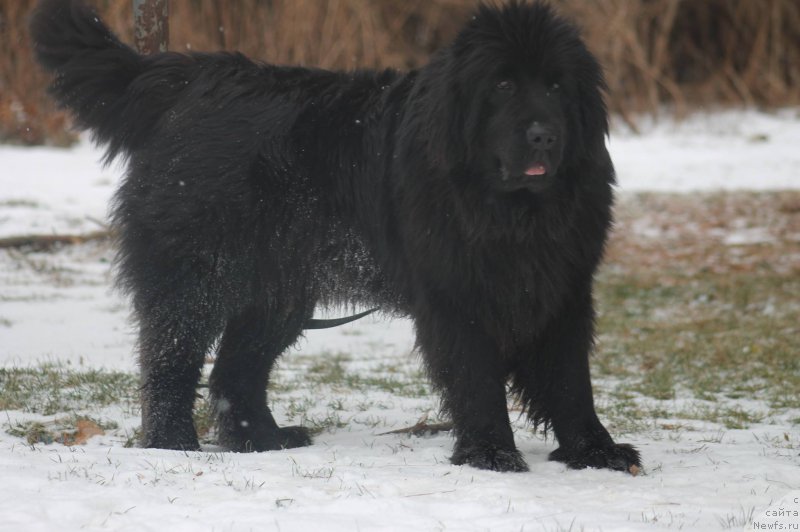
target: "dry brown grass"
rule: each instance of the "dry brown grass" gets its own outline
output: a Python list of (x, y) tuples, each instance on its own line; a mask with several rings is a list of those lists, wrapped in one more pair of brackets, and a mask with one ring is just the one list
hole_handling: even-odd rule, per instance
[(665, 102), (681, 117), (692, 107), (726, 104), (757, 106), (797, 105), (800, 100), (800, 2), (793, 0), (597, 0), (583, 2), (561, 0), (564, 10), (572, 13), (585, 29), (585, 34), (590, 46), (606, 67), (611, 93), (611, 109), (622, 114), (658, 111)]
[(756, 277), (772, 276), (800, 279), (800, 192), (787, 190), (779, 192), (674, 194), (646, 193), (622, 196), (616, 208), (614, 230), (606, 255), (606, 261), (616, 273), (644, 278), (656, 278), (662, 286), (669, 286), (682, 279), (710, 276), (725, 278), (737, 275)]
[[(583, 28), (588, 44), (605, 66), (610, 88), (609, 107), (632, 123), (635, 113), (658, 111), (666, 106), (679, 115), (697, 106), (739, 104), (761, 106), (799, 105), (800, 99), (800, 3), (796, 0), (551, 0), (562, 12), (576, 20)], [(240, 0), (170, 0), (172, 51), (234, 49), (270, 62), (320, 66), (325, 68), (388, 67), (408, 68), (422, 65), (431, 52), (451, 39), (477, 2), (474, 0)], [(30, 143), (67, 141), (65, 115), (56, 113), (42, 91), (47, 79), (32, 65), (25, 21), (35, 0), (0, 0), (0, 140)], [(132, 34), (132, 11), (129, 0), (94, 1), (109, 24), (124, 37)]]

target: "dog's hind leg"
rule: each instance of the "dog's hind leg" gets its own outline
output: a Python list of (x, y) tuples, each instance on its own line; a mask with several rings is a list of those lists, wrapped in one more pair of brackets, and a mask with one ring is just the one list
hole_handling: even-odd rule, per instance
[(313, 311), (314, 303), (300, 300), (292, 304), (282, 304), (280, 309), (265, 304), (252, 306), (229, 321), (223, 334), (214, 368), (210, 380), (210, 388), (217, 415), (219, 439), (220, 444), (231, 450), (242, 452), (274, 450), (308, 445), (312, 442), (307, 430), (301, 427), (278, 427), (267, 405), (267, 386), (271, 370), (276, 360), (284, 350), (294, 343), (302, 332), (303, 326)]
[(143, 303), (144, 294), (139, 294), (137, 308), (140, 330), (139, 348), (140, 352), (142, 409), (142, 445), (146, 447), (167, 449), (198, 450), (199, 446), (192, 416), (197, 384), (199, 380), (205, 356), (219, 333), (219, 313), (209, 305), (210, 298), (196, 287), (174, 288), (147, 295), (147, 302)]

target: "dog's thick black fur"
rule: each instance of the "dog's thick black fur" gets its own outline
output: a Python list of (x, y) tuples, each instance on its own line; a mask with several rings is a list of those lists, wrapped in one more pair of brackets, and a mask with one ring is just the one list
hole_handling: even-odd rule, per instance
[(207, 351), (220, 339), (209, 387), (217, 407), (220, 443), (235, 451), (263, 451), (310, 444), (308, 433), (300, 427), (278, 428), (266, 404), (266, 384), (275, 359), (297, 340), (316, 305), (354, 302), (408, 315), (416, 324), (417, 342), (431, 378), (453, 423), (456, 441), (451, 462), (502, 471), (524, 471), (528, 467), (515, 446), (506, 403), (508, 381), (534, 423), (551, 428), (561, 446), (549, 456), (576, 468), (589, 466), (625, 470), (640, 464), (638, 453), (629, 445), (615, 444), (594, 413), (589, 370), (594, 324), (592, 285), (611, 221), (613, 168), (605, 146), (607, 123), (601, 70), (573, 27), (542, 3), (513, 2), (503, 7), (481, 6), (454, 41), (418, 71), (338, 72), (258, 64), (236, 53), (139, 55), (119, 41), (86, 5), (76, 0), (43, 0), (31, 23), (37, 60), (56, 76), (50, 92), (108, 147), (108, 157), (126, 156), (129, 168), (113, 207), (113, 225), (119, 240), (118, 268), (121, 285), (131, 295), (140, 331), (144, 446), (172, 449), (199, 449), (192, 417), (195, 389)]

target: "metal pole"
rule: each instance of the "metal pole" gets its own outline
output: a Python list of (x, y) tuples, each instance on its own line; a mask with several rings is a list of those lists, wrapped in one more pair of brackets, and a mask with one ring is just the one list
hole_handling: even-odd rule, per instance
[(141, 53), (146, 55), (167, 51), (169, 38), (168, 23), (168, 8), (169, 0), (133, 0), (134, 20), (134, 40), (137, 50)]

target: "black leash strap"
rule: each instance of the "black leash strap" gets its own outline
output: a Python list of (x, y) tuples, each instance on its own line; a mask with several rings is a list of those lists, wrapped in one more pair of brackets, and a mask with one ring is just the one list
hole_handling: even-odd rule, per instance
[(304, 326), (304, 330), (323, 329), (331, 328), (346, 324), (355, 321), (372, 313), (378, 310), (378, 308), (374, 308), (348, 317), (329, 319), (309, 319)]

